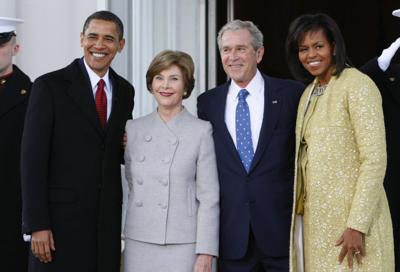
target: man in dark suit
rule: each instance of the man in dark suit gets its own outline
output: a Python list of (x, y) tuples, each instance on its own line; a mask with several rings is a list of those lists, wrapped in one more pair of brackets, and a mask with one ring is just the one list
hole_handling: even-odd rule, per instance
[[(387, 167), (384, 181), (384, 185), (388, 201), (392, 219), (393, 227), (395, 255), (395, 267), (397, 272), (400, 272), (400, 201), (398, 200), (400, 193), (400, 138), (400, 64), (392, 63), (392, 59), (400, 46), (400, 37), (385, 49), (379, 57), (375, 57), (359, 69), (367, 74), (375, 83), (379, 88), (382, 98), (382, 104), (384, 113), (387, 149)], [(395, 10), (393, 13), (394, 16), (400, 17), (400, 10)]]
[(2, 271), (27, 272), (28, 255), (29, 245), (23, 241), (21, 229), (21, 195), (20, 172), (20, 148), (25, 114), (27, 106), (31, 84), (29, 77), (16, 66), (12, 64), (12, 59), (19, 51), (20, 47), (16, 39), (16, 24), (23, 21), (19, 19), (0, 17), (0, 132), (0, 213), (2, 217), (2, 221), (0, 225), (0, 233), (2, 233), (0, 240), (0, 262)]
[(290, 223), (292, 208), (294, 169), (295, 125), (297, 106), (304, 86), (294, 81), (273, 78), (258, 72), (257, 65), (262, 59), (264, 51), (262, 34), (252, 22), (236, 20), (226, 24), (218, 33), (218, 43), (223, 67), (230, 79), (227, 83), (206, 92), (198, 97), (198, 117), (212, 122), (220, 185), (220, 248), (219, 271), (228, 272), (267, 271), (288, 271)]
[(134, 90), (132, 85), (113, 71), (110, 67), (113, 57), (124, 48), (123, 24), (117, 16), (107, 11), (99, 11), (88, 17), (85, 23), (80, 37), (84, 58), (75, 60), (65, 68), (41, 76), (34, 82), (26, 116), (22, 145), (21, 171), (23, 203), (23, 231), (32, 235), (29, 271), (80, 272), (115, 272), (120, 270), (120, 233), (122, 196), (120, 163), (123, 156), (122, 138), (126, 121), (132, 117)]

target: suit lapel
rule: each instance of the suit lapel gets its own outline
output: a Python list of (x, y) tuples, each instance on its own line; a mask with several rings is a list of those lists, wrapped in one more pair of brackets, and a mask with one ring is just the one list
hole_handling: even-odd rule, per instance
[(222, 86), (220, 90), (216, 90), (217, 97), (215, 102), (216, 102), (214, 107), (216, 111), (216, 124), (218, 124), (217, 128), (221, 136), (224, 140), (221, 142), (225, 143), (227, 151), (231, 153), (231, 157), (236, 161), (236, 163), (241, 165), (243, 171), (246, 171), (242, 163), (231, 135), (226, 125), (225, 120), (225, 112), (227, 96), (230, 83), (230, 81)]
[(276, 88), (271, 82), (271, 81), (267, 76), (263, 76), (264, 78), (264, 111), (262, 124), (260, 132), (258, 144), (255, 152), (251, 167), (250, 172), (256, 167), (262, 157), (263, 154), (270, 141), (273, 134), (276, 128), (283, 101), (280, 100), (280, 97)]
[(75, 60), (68, 68), (66, 72), (66, 79), (72, 82), (70, 86), (67, 90), (67, 92), (79, 107), (83, 113), (84, 117), (86, 118), (101, 137), (104, 137), (104, 130), (100, 126), (94, 99), (89, 79), (85, 68), (80, 67), (79, 60)]
[(121, 109), (123, 108), (121, 104), (123, 101), (120, 97), (120, 88), (116, 73), (110, 68), (109, 74), (110, 76), (110, 80), (112, 83), (112, 103), (111, 112), (105, 128), (105, 133), (106, 133), (112, 129), (116, 119), (121, 113)]

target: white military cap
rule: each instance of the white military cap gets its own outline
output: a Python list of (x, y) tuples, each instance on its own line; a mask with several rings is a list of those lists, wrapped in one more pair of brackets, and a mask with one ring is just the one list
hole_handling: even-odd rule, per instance
[(21, 23), (24, 21), (22, 19), (5, 17), (0, 17), (0, 33), (4, 33), (11, 32), (15, 31), (16, 29), (17, 24)]
[(24, 21), (21, 19), (5, 17), (0, 17), (0, 45), (8, 42), (15, 34), (17, 24), (21, 23)]

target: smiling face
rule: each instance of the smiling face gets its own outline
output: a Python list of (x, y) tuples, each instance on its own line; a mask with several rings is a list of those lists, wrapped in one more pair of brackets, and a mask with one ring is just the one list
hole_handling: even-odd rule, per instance
[(234, 30), (236, 31), (229, 30), (223, 33), (220, 45), (220, 53), (223, 66), (226, 73), (235, 83), (241, 87), (245, 88), (255, 75), (257, 70), (257, 65), (262, 59), (264, 52), (264, 47), (255, 50), (251, 42), (252, 40), (250, 33), (247, 29)]
[(125, 43), (124, 39), (119, 40), (119, 37), (116, 25), (112, 22), (103, 20), (93, 19), (90, 22), (85, 32), (80, 34), (81, 46), (84, 52), (84, 59), (89, 66), (98, 76), (103, 77), (107, 71), (111, 63), (117, 52), (121, 52)]
[(158, 109), (161, 110), (175, 111), (180, 112), (182, 105), (182, 99), (184, 91), (184, 78), (181, 70), (177, 65), (172, 65), (168, 68), (163, 70), (158, 74), (154, 75), (151, 85), (151, 89), (154, 96), (158, 104)]
[(331, 77), (334, 67), (333, 56), (335, 48), (334, 45), (329, 42), (325, 34), (322, 29), (315, 31), (310, 31), (304, 34), (303, 40), (299, 44), (299, 50), (298, 54), (299, 60), (303, 66), (309, 73), (318, 78), (321, 85), (324, 85), (328, 83)]

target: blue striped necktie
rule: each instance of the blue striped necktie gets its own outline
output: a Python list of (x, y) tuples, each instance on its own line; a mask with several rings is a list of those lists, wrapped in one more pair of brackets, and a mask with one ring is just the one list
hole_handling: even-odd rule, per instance
[(249, 107), (246, 101), (246, 97), (250, 94), (246, 89), (241, 89), (238, 95), (238, 103), (236, 109), (236, 139), (237, 149), (244, 167), (248, 173), (249, 172), (252, 161), (254, 154), (252, 138)]

